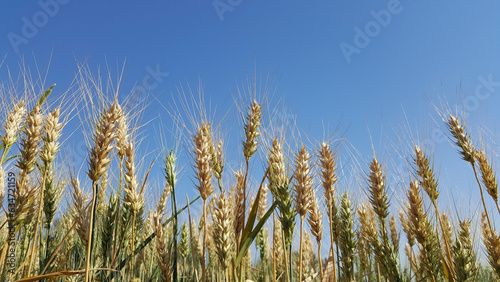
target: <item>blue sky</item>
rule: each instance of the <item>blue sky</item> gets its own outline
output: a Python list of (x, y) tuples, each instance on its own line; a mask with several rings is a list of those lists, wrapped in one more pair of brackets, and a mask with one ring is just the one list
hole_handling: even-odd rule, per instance
[[(472, 103), (466, 110), (471, 132), (478, 137), (477, 127), (487, 123), (490, 131), (486, 137), (498, 136), (500, 77), (500, 2), (495, 1), (269, 1), (228, 0), (208, 1), (90, 1), (62, 0), (20, 1), (9, 0), (0, 2), (0, 56), (5, 58), (0, 74), (1, 81), (7, 79), (7, 69), (16, 70), (21, 57), (29, 67), (34, 68), (34, 56), (41, 67), (51, 62), (46, 84), (58, 83), (55, 96), (68, 88), (77, 70), (77, 62), (85, 61), (91, 70), (106, 69), (106, 63), (113, 71), (126, 60), (122, 90), (127, 93), (136, 84), (140, 85), (151, 71), (158, 70), (163, 74), (149, 91), (166, 106), (178, 86), (187, 83), (195, 86), (201, 80), (208, 101), (220, 107), (228, 105), (237, 86), (245, 84), (247, 75), (270, 73), (276, 80), (275, 100), (281, 100), (297, 120), (298, 127), (313, 140), (322, 139), (325, 131), (331, 133), (339, 123), (346, 131), (346, 139), (367, 158), (371, 157), (370, 131), (377, 153), (390, 164), (397, 137), (404, 135), (405, 113), (412, 132), (424, 139), (433, 137), (436, 126), (432, 120), (438, 118), (430, 102), (439, 103), (438, 95), (446, 99), (452, 108), (465, 99)], [(443, 194), (459, 194), (477, 196), (477, 188), (469, 177), (456, 177), (472, 174), (466, 164), (459, 161), (459, 157), (445, 139), (434, 138), (436, 165), (441, 172)], [(151, 116), (163, 116), (162, 121), (170, 128), (168, 115), (162, 108), (152, 105)], [(346, 57), (340, 44), (348, 44), (358, 50)], [(391, 15), (381, 25), (373, 15)], [(356, 36), (365, 38), (365, 44), (356, 44)], [(185, 178), (192, 174), (185, 164)], [(357, 29), (372, 35), (358, 35)]]

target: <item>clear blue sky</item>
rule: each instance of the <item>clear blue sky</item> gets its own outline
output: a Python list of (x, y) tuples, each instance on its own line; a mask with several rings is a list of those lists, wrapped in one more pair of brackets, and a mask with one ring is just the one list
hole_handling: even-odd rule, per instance
[[(213, 105), (226, 105), (232, 91), (257, 69), (258, 73), (271, 73), (277, 80), (275, 97), (282, 97), (292, 113), (296, 114), (299, 127), (314, 139), (322, 139), (325, 123), (331, 133), (338, 123), (347, 131), (346, 138), (368, 158), (371, 154), (368, 127), (377, 149), (381, 140), (380, 156), (389, 160), (396, 133), (402, 134), (405, 111), (413, 132), (429, 138), (434, 127), (431, 116), (437, 117), (429, 101), (437, 102), (437, 94), (446, 98), (451, 107), (466, 97), (479, 104), (470, 108), (471, 132), (478, 137), (476, 126), (487, 122), (494, 137), (498, 135), (500, 80), (500, 1), (260, 1), (238, 0), (203, 1), (195, 0), (159, 1), (88, 1), (64, 0), (19, 1), (9, 0), (0, 2), (0, 57), (7, 56), (0, 72), (0, 79), (6, 80), (7, 68), (16, 69), (21, 57), (33, 68), (33, 55), (42, 67), (52, 57), (47, 84), (58, 83), (56, 93), (67, 88), (76, 73), (76, 61), (86, 61), (91, 69), (105, 68), (107, 60), (112, 69), (126, 61), (123, 89), (130, 90), (135, 83), (140, 83), (158, 65), (161, 72), (169, 73), (151, 92), (166, 104), (181, 83), (197, 84), (199, 78), (203, 82), (206, 95)], [(458, 184), (453, 181), (456, 175), (471, 175), (468, 166), (460, 163), (451, 146), (446, 141), (436, 144), (436, 165), (441, 172), (441, 180), (449, 185), (442, 190), (460, 189), (468, 197), (468, 189), (477, 189), (471, 195), (476, 196), (478, 190), (470, 178)], [(481, 91), (491, 91), (488, 98), (478, 98), (475, 89), (489, 79), (496, 82), (496, 86), (480, 87)], [(346, 57), (341, 47), (348, 45), (356, 52)], [(168, 115), (160, 108), (153, 108), (153, 115)]]

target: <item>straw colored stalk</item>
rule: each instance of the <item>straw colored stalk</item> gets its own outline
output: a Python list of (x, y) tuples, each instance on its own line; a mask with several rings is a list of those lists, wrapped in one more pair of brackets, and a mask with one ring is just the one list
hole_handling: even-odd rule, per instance
[(334, 236), (334, 228), (333, 224), (334, 222), (335, 194), (337, 178), (336, 169), (336, 161), (333, 153), (329, 145), (324, 142), (321, 143), (319, 151), (317, 156), (319, 160), (321, 183), (324, 190), (324, 195), (326, 200), (327, 212), (328, 219), (330, 231), (331, 250), (330, 250), (333, 261), (333, 278), (334, 282), (338, 281), (337, 280), (335, 266), (334, 243), (335, 243)]
[(207, 237), (206, 216), (206, 205), (208, 197), (213, 193), (213, 187), (212, 182), (213, 172), (210, 164), (211, 160), (210, 149), (211, 144), (209, 132), (210, 126), (206, 124), (200, 126), (193, 138), (194, 146), (194, 169), (198, 182), (197, 188), (203, 201), (203, 226), (204, 232), (201, 263), (202, 267), (202, 281), (206, 282), (206, 241)]

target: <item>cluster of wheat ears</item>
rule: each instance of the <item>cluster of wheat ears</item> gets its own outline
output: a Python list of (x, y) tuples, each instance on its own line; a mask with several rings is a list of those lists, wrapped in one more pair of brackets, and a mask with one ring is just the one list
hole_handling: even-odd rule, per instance
[[(462, 120), (452, 114), (441, 115), (462, 159), (471, 166), (481, 197), (481, 236), (474, 237), (472, 220), (465, 215), (454, 224), (438, 206), (439, 190), (431, 156), (415, 143), (408, 170), (411, 180), (406, 185), (399, 215), (393, 214), (386, 180), (387, 168), (375, 156), (366, 166), (364, 186), (367, 201), (354, 204), (348, 188), (340, 194), (337, 145), (324, 140), (313, 146), (289, 146), (282, 134), (262, 134), (263, 104), (255, 99), (243, 108), (242, 168), (236, 172), (225, 169), (225, 146), (214, 132), (214, 122), (204, 118), (196, 122), (185, 147), (190, 149), (190, 177), (200, 196), (184, 206), (177, 206), (176, 197), (186, 192), (185, 187), (177, 187), (177, 157), (175, 151), (168, 151), (160, 165), (164, 168), (163, 192), (152, 210), (145, 212), (145, 194), (149, 190), (148, 169), (140, 175), (137, 154), (140, 134), (125, 107), (113, 99), (96, 108), (84, 176), (74, 172), (58, 174), (58, 168), (64, 165), (60, 152), (63, 127), (68, 119), (62, 116), (61, 108), (49, 103), (51, 88), (34, 99), (22, 100), (13, 95), (11, 101), (2, 106), (3, 121), (1, 134), (0, 191), (5, 212), (1, 218), (0, 260), (2, 280), (35, 281), (41, 279), (48, 281), (78, 280), (121, 281), (362, 281), (497, 281), (500, 277), (500, 238), (493, 226), (487, 202), (493, 200), (499, 213), (497, 182), (488, 152), (475, 145)], [(262, 174), (252, 183), (248, 175), (258, 151), (264, 157)], [(7, 190), (6, 167), (15, 173), (15, 189)], [(201, 206), (201, 218), (191, 218), (190, 208)], [(70, 200), (63, 209), (60, 198), (67, 194)], [(485, 253), (489, 264), (480, 262), (478, 253)], [(190, 219), (182, 223), (177, 220), (182, 213)], [(252, 258), (250, 250), (259, 252)], [(400, 243), (401, 233), (407, 237)]]

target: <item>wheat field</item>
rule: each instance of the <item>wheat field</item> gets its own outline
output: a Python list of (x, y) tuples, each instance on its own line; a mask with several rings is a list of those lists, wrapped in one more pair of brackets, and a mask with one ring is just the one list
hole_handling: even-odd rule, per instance
[[(212, 119), (201, 98), (189, 117), (182, 119), (182, 114), (171, 113), (186, 137), (180, 141), (188, 157), (180, 158), (175, 148), (139, 149), (146, 134), (142, 125), (156, 122), (140, 118), (146, 107), (130, 107), (126, 101), (119, 102), (116, 93), (107, 95), (99, 82), (81, 84), (54, 98), (54, 86), (38, 92), (28, 79), (22, 88), (2, 88), (0, 163), (0, 192), (4, 211), (0, 216), (0, 260), (2, 281), (213, 281), (498, 281), (500, 277), (500, 239), (493, 220), (500, 212), (494, 155), (466, 125), (460, 115), (444, 108), (439, 110), (440, 121), (447, 129), (446, 134), (457, 152), (455, 161), (467, 163), (481, 201), (477, 214), (462, 213), (454, 217), (455, 210), (446, 210), (441, 206), (439, 177), (434, 167), (433, 153), (414, 140), (407, 150), (407, 168), (403, 191), (395, 197), (387, 179), (389, 168), (385, 159), (375, 153), (365, 162), (360, 160), (362, 171), (354, 172), (361, 186), (347, 189), (339, 180), (348, 168), (339, 162), (344, 140), (335, 136), (321, 139), (285, 135), (287, 128), (278, 123), (270, 124), (266, 118), (272, 110), (265, 96), (255, 92), (234, 107), (239, 109), (239, 140), (226, 140), (221, 121)], [(65, 126), (73, 121), (88, 124), (86, 156), (84, 163), (70, 164), (61, 147), (74, 131), (82, 131), (84, 127), (66, 130)], [(144, 162), (144, 150), (162, 152), (152, 164)], [(190, 179), (191, 187), (178, 187), (181, 163), (184, 171), (182, 176)], [(196, 189), (197, 195), (183, 206), (187, 189)], [(240, 168), (227, 167), (228, 158), (240, 160)], [(152, 167), (160, 167), (163, 173), (159, 176), (150, 174)], [(156, 187), (161, 187), (160, 197), (149, 196)]]

